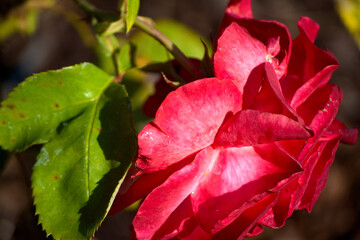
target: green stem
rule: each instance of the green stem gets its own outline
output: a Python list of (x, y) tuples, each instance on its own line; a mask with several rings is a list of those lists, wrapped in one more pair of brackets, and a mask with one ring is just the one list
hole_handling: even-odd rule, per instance
[[(201, 69), (196, 67), (180, 50), (170, 39), (154, 27), (145, 18), (138, 16), (135, 21), (134, 25), (138, 28), (146, 33), (161, 43), (174, 57), (185, 69), (187, 71), (192, 75), (194, 79), (204, 78), (205, 76)], [(119, 17), (113, 14), (100, 11), (94, 6), (90, 3), (85, 0), (74, 0), (84, 11), (95, 17), (99, 19), (104, 19), (115, 20)]]
[(115, 74), (115, 76), (119, 77), (121, 73), (119, 72), (119, 68), (117, 60), (118, 56), (119, 58), (118, 53), (116, 49), (114, 52), (113, 50), (112, 56), (112, 60), (114, 65), (115, 71), (116, 76)]
[(158, 30), (151, 25), (145, 18), (138, 16), (135, 21), (134, 26), (135, 26), (149, 35), (155, 39), (162, 44), (187, 71), (196, 79), (204, 78), (205, 74), (190, 61), (173, 42), (166, 36)]

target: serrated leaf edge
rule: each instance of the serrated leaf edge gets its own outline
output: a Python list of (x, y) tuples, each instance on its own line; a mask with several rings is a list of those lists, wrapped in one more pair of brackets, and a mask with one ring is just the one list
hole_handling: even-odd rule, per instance
[[(114, 81), (115, 80), (113, 80), (108, 83), (99, 96), (94, 98), (91, 101), (83, 102), (89, 104), (92, 102), (96, 101), (96, 105), (93, 112), (92, 117), (93, 115), (92, 123), (88, 126), (93, 126), (91, 127), (90, 128), (90, 133), (86, 142), (87, 147), (86, 148), (87, 155), (86, 162), (88, 163), (90, 156), (89, 150), (90, 148), (89, 144), (91, 137), (92, 132), (93, 134), (92, 127), (94, 126), (96, 113), (97, 112), (99, 103), (101, 98), (104, 94), (104, 93), (108, 88)], [(93, 236), (94, 238), (95, 233), (99, 228), (106, 217), (114, 201), (118, 191), (124, 179), (126, 174), (119, 180), (119, 181), (111, 197), (107, 207), (105, 213), (100, 222), (100, 223), (94, 231), (92, 231), (91, 236), (87, 236), (90, 240)], [(42, 228), (46, 233), (47, 237), (51, 235), (56, 239), (62, 240), (62, 238), (56, 236), (52, 233), (50, 231), (46, 230), (46, 223), (42, 222), (39, 217), (38, 225), (40, 225), (41, 223)], [(89, 176), (90, 178), (89, 168), (89, 164), (87, 164), (87, 179), (88, 179), (86, 183), (87, 185), (87, 197), (89, 198), (91, 194)], [(32, 184), (32, 195), (34, 199), (35, 210), (35, 214), (39, 216), (42, 214), (38, 212), (36, 205), (39, 203), (35, 201), (35, 189)], [(123, 86), (123, 91), (124, 89), (126, 93), (128, 96), (128, 94), (125, 88)], [(127, 169), (127, 171), (130, 167), (130, 165)], [(65, 67), (68, 68), (72, 68), (70, 67)], [(54, 71), (58, 71), (60, 70), (56, 70)], [(79, 65), (81, 64), (76, 64)]]
[[(27, 84), (31, 84), (32, 82), (36, 81), (38, 76), (45, 73), (55, 73), (59, 72), (63, 70), (70, 70), (77, 67), (81, 67), (82, 71), (86, 66), (89, 66), (94, 67), (100, 70), (98, 67), (90, 63), (86, 62), (84, 62), (84, 63), (72, 65), (73, 66), (67, 66), (60, 69), (55, 70), (51, 70), (33, 74), (20, 83), (15, 87), (13, 89), (8, 95), (8, 97), (4, 100), (0, 102), (0, 111), (2, 110), (3, 106), (3, 104), (7, 102), (7, 100), (14, 96), (15, 92), (23, 87)], [(89, 101), (80, 102), (80, 103), (72, 105), (72, 107), (91, 104), (90, 103), (100, 99), (104, 92), (111, 84), (115, 79), (115, 78), (111, 76), (113, 78), (109, 83), (99, 95), (99, 99), (93, 98), (89, 98)], [(26, 149), (21, 148), (17, 148), (11, 149), (6, 146), (0, 146), (5, 150), (19, 152), (17, 151), (22, 151)], [(42, 140), (41, 141), (37, 141), (27, 146), (27, 148), (39, 144), (44, 144), (52, 140), (50, 140), (46, 141)], [(59, 111), (64, 111), (64, 109), (68, 109), (70, 107), (65, 107), (60, 110), (53, 110), (48, 112), (51, 114), (55, 113)], [(31, 116), (32, 118), (36, 116)], [(0, 126), (1, 130), (2, 126)], [(110, 74), (109, 77), (110, 79)]]

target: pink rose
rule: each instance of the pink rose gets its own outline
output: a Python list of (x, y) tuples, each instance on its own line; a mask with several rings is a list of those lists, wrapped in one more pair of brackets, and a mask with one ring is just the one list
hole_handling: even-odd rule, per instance
[(145, 197), (133, 221), (134, 234), (137, 239), (169, 239), (175, 237), (181, 239), (238, 239), (259, 234), (264, 226), (281, 227), (294, 210), (304, 208), (310, 211), (325, 184), (329, 168), (340, 140), (353, 144), (357, 138), (357, 130), (349, 130), (335, 118), (341, 99), (341, 92), (338, 87), (327, 83), (338, 64), (331, 54), (318, 48), (313, 44), (318, 27), (310, 18), (302, 18), (298, 24), (301, 33), (293, 42), (285, 26), (274, 21), (252, 19), (251, 1), (230, 1), (221, 27), (214, 59), (215, 77), (197, 80), (187, 84), (168, 94), (157, 111), (154, 121), (145, 126), (138, 136), (139, 155), (122, 185), (112, 208), (112, 212), (118, 211), (139, 199)]

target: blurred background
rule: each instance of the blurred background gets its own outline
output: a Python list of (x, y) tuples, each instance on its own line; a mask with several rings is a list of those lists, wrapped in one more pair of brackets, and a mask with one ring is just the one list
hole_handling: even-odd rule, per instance
[[(9, 91), (25, 78), (35, 73), (67, 66), (86, 61), (97, 63), (98, 59), (96, 52), (90, 45), (90, 41), (79, 35), (76, 29), (60, 14), (55, 11), (49, 11), (44, 8), (37, 17), (30, 15), (15, 24), (21, 25), (34, 24), (31, 34), (18, 33), (10, 34), (0, 31), (0, 84), (1, 98), (4, 99)], [(330, 171), (327, 185), (314, 207), (310, 215), (304, 211), (295, 212), (282, 229), (265, 229), (264, 233), (253, 239), (290, 240), (341, 240), (345, 239), (360, 240), (360, 141), (354, 146), (340, 145), (333, 165)], [(294, 38), (298, 34), (297, 21), (301, 16), (309, 16), (321, 25), (316, 44), (324, 49), (329, 49), (340, 62), (340, 66), (330, 81), (340, 86), (344, 95), (338, 116), (350, 128), (360, 128), (360, 52), (357, 44), (343, 24), (336, 9), (336, 2), (329, 0), (253, 0), (254, 18), (278, 20), (286, 25)], [(35, 147), (23, 153), (9, 155), (0, 151), (2, 169), (0, 173), (0, 239), (46, 239), (46, 235), (37, 224), (32, 203), (30, 179), (32, 166), (39, 148)], [(177, 20), (197, 31), (206, 39), (214, 39), (228, 1), (222, 0), (141, 0), (140, 14), (156, 19), (169, 18)], [(134, 212), (124, 211), (115, 215), (107, 217), (95, 237), (100, 240), (115, 239), (129, 239), (129, 228)], [(0, 25), (8, 13), (25, 1), (16, 0), (0, 0)], [(92, 1), (100, 9), (116, 12), (117, 0)], [(56, 1), (56, 5), (75, 11), (80, 18), (86, 16), (69, 0)], [(360, 9), (356, 14), (360, 15)]]

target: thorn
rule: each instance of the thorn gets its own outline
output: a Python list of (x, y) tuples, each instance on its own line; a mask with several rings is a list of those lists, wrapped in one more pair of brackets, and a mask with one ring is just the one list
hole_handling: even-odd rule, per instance
[(164, 73), (162, 71), (161, 73), (166, 83), (170, 85), (171, 87), (176, 88), (181, 84), (178, 82), (174, 82), (168, 79)]

